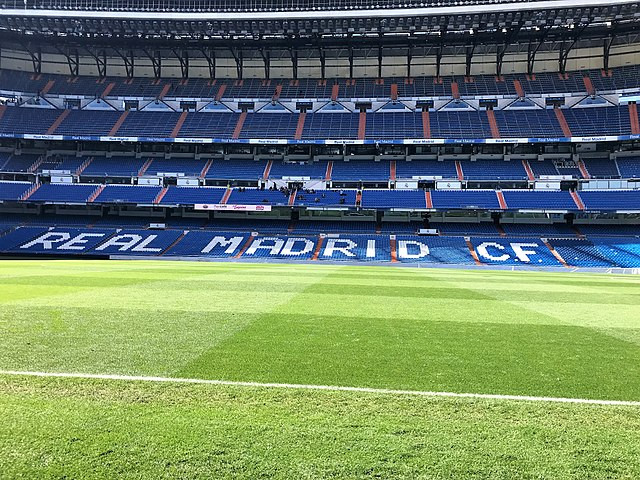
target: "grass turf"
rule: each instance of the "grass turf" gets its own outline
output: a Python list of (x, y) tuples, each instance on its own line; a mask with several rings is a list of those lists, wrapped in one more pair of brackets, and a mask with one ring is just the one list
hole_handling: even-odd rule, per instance
[[(7, 261), (0, 263), (0, 369), (169, 376), (267, 382), (317, 384), (501, 394), (640, 400), (640, 280), (636, 277), (582, 274), (324, 266), (147, 262)], [(415, 398), (339, 392), (299, 392), (202, 385), (162, 385), (74, 379), (42, 379), (1, 376), (0, 397), (0, 477), (170, 477), (387, 477), (638, 478), (640, 472), (640, 408)]]

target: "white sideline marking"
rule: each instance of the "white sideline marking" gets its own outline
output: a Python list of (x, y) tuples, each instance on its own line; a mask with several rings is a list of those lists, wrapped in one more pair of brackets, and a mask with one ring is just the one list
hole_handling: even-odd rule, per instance
[(640, 401), (608, 400), (555, 397), (468, 393), (442, 392), (407, 390), (361, 387), (274, 383), (263, 383), (257, 382), (165, 377), (104, 374), (66, 373), (0, 370), (0, 375), (92, 379), (148, 382), (165, 383), (182, 383), (267, 388), (348, 392), (395, 395), (409, 395), (427, 397), (442, 397), (480, 399), (523, 401), (584, 404), (623, 406), (640, 406)]

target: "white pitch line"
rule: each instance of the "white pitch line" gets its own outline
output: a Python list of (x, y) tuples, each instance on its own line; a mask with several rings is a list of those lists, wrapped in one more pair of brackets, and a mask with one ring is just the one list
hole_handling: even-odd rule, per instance
[(477, 399), (522, 401), (556, 403), (585, 404), (615, 406), (640, 406), (640, 401), (611, 400), (516, 395), (422, 391), (361, 387), (297, 384), (218, 380), (189, 378), (180, 378), (107, 374), (67, 373), (0, 370), (0, 375), (41, 377), (90, 379), (163, 383), (177, 383), (232, 386), (264, 388), (273, 388), (303, 390), (311, 390), (365, 393), (391, 395), (406, 395), (426, 397), (439, 397)]

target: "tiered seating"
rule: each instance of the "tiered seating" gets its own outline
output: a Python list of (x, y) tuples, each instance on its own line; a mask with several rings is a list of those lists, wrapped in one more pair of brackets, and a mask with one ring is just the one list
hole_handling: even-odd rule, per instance
[(266, 162), (246, 160), (214, 160), (211, 167), (207, 173), (206, 178), (214, 179), (231, 180), (257, 180), (263, 176)]
[(166, 205), (213, 204), (219, 204), (227, 190), (225, 188), (207, 187), (178, 187), (170, 186), (159, 204)]
[(446, 76), (441, 78), (441, 82), (435, 82), (433, 77), (414, 77), (412, 83), (405, 83), (403, 78), (384, 78), (381, 84), (377, 84), (373, 78), (356, 78), (353, 85), (345, 78), (322, 81), (316, 79), (274, 79), (270, 80), (256, 79), (217, 79), (212, 82), (206, 78), (190, 78), (184, 83), (174, 78), (161, 79), (158, 83), (154, 78), (136, 78), (126, 81), (120, 77), (108, 77), (102, 82), (97, 82), (95, 77), (84, 76), (76, 77), (73, 82), (69, 82), (69, 76), (50, 74), (35, 75), (28, 72), (0, 70), (0, 90), (35, 94), (42, 91), (49, 81), (54, 80), (48, 95), (79, 94), (93, 98), (102, 95), (107, 85), (115, 83), (108, 96), (112, 97), (125, 96), (152, 99), (157, 98), (168, 83), (167, 97), (196, 98), (214, 98), (221, 85), (225, 85), (224, 99), (271, 99), (277, 86), (281, 86), (280, 98), (330, 99), (334, 82), (339, 84), (339, 98), (390, 98), (390, 84), (397, 83), (399, 97), (451, 97), (451, 82), (456, 81), (461, 97), (492, 95), (516, 96), (513, 80), (519, 80), (527, 94), (537, 94), (584, 93), (583, 75), (589, 76), (597, 92), (636, 88), (640, 86), (640, 67), (636, 65), (613, 68), (611, 77), (603, 77), (598, 69), (569, 73), (567, 79), (561, 79), (556, 72), (540, 72), (529, 78), (523, 74), (503, 74), (504, 81), (496, 81), (495, 75), (475, 75), (472, 82), (466, 82), (463, 76)]
[[(32, 227), (20, 227), (0, 240), (0, 250), (4, 252), (18, 253), (22, 254), (27, 253), (32, 254), (37, 253), (70, 255), (68, 254), (81, 255), (105, 241), (111, 235), (115, 233), (115, 230), (78, 228), (58, 227), (54, 228)], [(43, 235), (48, 235), (48, 239), (50, 243), (51, 247), (47, 246), (44, 242), (37, 242), (31, 245), (28, 243)], [(77, 243), (66, 244), (66, 242), (84, 233), (89, 235), (84, 235), (81, 241)], [(30, 247), (27, 249), (23, 247)]]
[(356, 198), (356, 190), (346, 190), (339, 190), (341, 191), (329, 190), (318, 191), (314, 194), (310, 194), (298, 193), (295, 199), (295, 206), (301, 206), (313, 207), (316, 206), (342, 206), (351, 207), (355, 206)]
[(0, 201), (16, 201), (20, 199), (32, 186), (32, 184), (27, 182), (0, 182)]
[(512, 81), (496, 81), (495, 76), (485, 75), (473, 76), (473, 82), (465, 82), (464, 77), (456, 77), (459, 91), (462, 97), (469, 96), (496, 95), (514, 96), (517, 94)]
[(435, 190), (431, 192), (434, 208), (441, 209), (499, 209), (500, 207), (495, 191), (491, 190)]
[(0, 164), (2, 171), (9, 172), (28, 172), (30, 168), (38, 161), (40, 155), (28, 154), (23, 154), (21, 155), (14, 155), (10, 156), (6, 162), (2, 165)]
[[(522, 85), (525, 92), (529, 94), (558, 93), (575, 92), (584, 92), (584, 85), (582, 79), (582, 72), (570, 72), (567, 79), (561, 79), (556, 72), (542, 72), (536, 73), (534, 77), (528, 77), (523, 74), (508, 75), (507, 78), (514, 79), (518, 79)], [(595, 70), (591, 76), (600, 75), (599, 71)]]
[(523, 238), (504, 240), (506, 239), (472, 237), (471, 242), (480, 262), (487, 264), (506, 265), (552, 266), (560, 266), (561, 264), (539, 238)]
[(369, 208), (424, 209), (426, 208), (425, 197), (425, 192), (422, 190), (387, 190), (365, 189), (362, 193), (362, 208)]
[[(106, 255), (149, 256), (155, 256), (161, 254), (185, 233), (178, 230), (156, 230), (152, 231), (130, 230), (123, 230), (113, 236), (92, 249), (89, 253), (95, 254)], [(149, 241), (142, 243), (143, 238)]]
[(581, 239), (549, 239), (550, 243), (560, 255), (569, 265), (585, 267), (608, 267), (615, 266), (615, 263), (607, 258), (606, 256), (601, 254), (598, 250), (590, 241)]
[[(217, 232), (189, 231), (178, 243), (167, 251), (163, 256), (195, 256), (219, 258), (228, 258), (239, 252), (242, 247), (249, 238), (249, 234), (245, 232)], [(230, 239), (236, 239), (229, 245), (226, 244), (213, 246), (206, 251), (204, 251), (211, 241), (216, 237), (221, 236)]]
[(527, 174), (523, 166), (521, 161), (517, 160), (513, 161), (495, 160), (481, 160), (471, 161), (461, 161), (461, 163), (465, 179), (496, 179), (500, 180), (527, 179)]
[(187, 115), (187, 116), (179, 132), (179, 137), (198, 138), (200, 137), (225, 139), (231, 137), (238, 120), (238, 114), (232, 113), (196, 113)]
[(40, 202), (71, 203), (86, 203), (90, 195), (96, 190), (97, 185), (59, 184), (43, 184), (30, 196), (29, 201)]
[(621, 178), (615, 161), (608, 158), (582, 158), (588, 172), (592, 178)]
[(154, 186), (113, 185), (107, 185), (94, 201), (98, 203), (129, 203), (152, 204), (162, 187)]
[(488, 119), (485, 112), (473, 111), (450, 112), (442, 110), (430, 115), (431, 136), (434, 138), (492, 138), (491, 130)]
[[(558, 239), (553, 230), (562, 231), (564, 227), (556, 225), (513, 225), (508, 227), (509, 235), (532, 232), (528, 237), (501, 238), (497, 235), (486, 236), (478, 233), (494, 225), (488, 222), (469, 224), (443, 224), (442, 229), (456, 228), (469, 237), (469, 242), (460, 234), (449, 236), (419, 236), (403, 234), (403, 228), (417, 225), (408, 223), (393, 230), (399, 233), (393, 241), (386, 235), (343, 233), (347, 231), (366, 231), (373, 228), (373, 222), (312, 221), (307, 225), (300, 221), (300, 230), (287, 235), (290, 225), (288, 220), (214, 219), (212, 223), (214, 231), (187, 229), (150, 230), (82, 227), (83, 222), (104, 225), (114, 220), (107, 217), (96, 219), (85, 217), (41, 215), (2, 215), (0, 219), (0, 232), (9, 226), (9, 231), (0, 236), (0, 252), (28, 254), (54, 254), (152, 256), (198, 256), (309, 260), (318, 253), (317, 259), (323, 261), (372, 261), (389, 262), (393, 259), (407, 263), (422, 262), (471, 265), (476, 262), (469, 249), (473, 249), (480, 263), (507, 266), (545, 266), (560, 267), (564, 262), (575, 267), (640, 267), (640, 239), (629, 237), (603, 237), (586, 240), (565, 235)], [(144, 218), (119, 217), (114, 227), (142, 222)], [(538, 236), (542, 231), (555, 251), (563, 260), (557, 258)], [(202, 219), (184, 219), (197, 227), (202, 227)], [(318, 232), (341, 233), (318, 240)], [(251, 232), (260, 232), (250, 240)], [(305, 236), (304, 229), (313, 230)], [(317, 249), (319, 240), (323, 245)]]
[(102, 157), (95, 157), (86, 169), (82, 173), (83, 176), (110, 177), (136, 177), (147, 159), (143, 158), (138, 158), (130, 156), (119, 156), (110, 158)]
[[(64, 157), (53, 169), (55, 170), (68, 171), (73, 175), (87, 159), (84, 157)], [(38, 170), (42, 170), (41, 166)]]
[(261, 114), (258, 113), (254, 114), (248, 114), (244, 122), (239, 138), (278, 138), (280, 139), (293, 138), (295, 134), (299, 115), (291, 113), (265, 113)]
[[(328, 238), (325, 242), (322, 251), (318, 257), (318, 260), (327, 261), (349, 261), (368, 262), (381, 261), (388, 262), (391, 258), (391, 250), (388, 236), (362, 235), (351, 235), (347, 238)], [(369, 249), (369, 241), (375, 242), (375, 249)], [(338, 249), (345, 248), (350, 254)]]
[(0, 238), (0, 252), (9, 252), (47, 231), (49, 229), (45, 227), (20, 227), (1, 237)]
[(553, 110), (493, 110), (499, 129), (502, 138), (535, 137), (565, 137)]
[(180, 113), (172, 112), (147, 112), (143, 111), (139, 112), (133, 112), (129, 113), (117, 132), (119, 136), (133, 136), (166, 137), (170, 136), (180, 116)]
[(227, 202), (228, 204), (249, 205), (257, 205), (261, 204), (270, 205), (287, 205), (288, 203), (289, 197), (277, 190), (247, 189), (242, 190), (238, 189), (233, 189)]
[(388, 181), (390, 177), (390, 166), (388, 162), (384, 161), (375, 162), (359, 160), (352, 160), (348, 161), (337, 161), (333, 163), (332, 180), (337, 181)]
[(543, 176), (547, 176), (560, 175), (553, 161), (548, 159), (542, 160), (529, 160), (529, 164), (536, 178)]
[(269, 176), (269, 178), (298, 177), (308, 177), (311, 179), (324, 179), (327, 168), (327, 161), (321, 161), (301, 164), (299, 163), (289, 163), (274, 161), (272, 165)]
[(68, 135), (79, 136), (83, 135), (100, 136), (105, 136), (109, 135), (111, 129), (123, 113), (118, 111), (80, 111), (71, 111), (57, 128), (55, 133), (61, 135)]
[(454, 161), (420, 160), (415, 160), (411, 161), (400, 161), (396, 162), (396, 179), (409, 179), (421, 177), (435, 177), (447, 179), (453, 179), (457, 178), (457, 171)]
[(151, 164), (147, 169), (144, 175), (173, 174), (180, 173), (186, 176), (198, 176), (201, 172), (206, 162), (205, 160), (200, 160), (180, 158), (165, 159), (163, 158), (155, 158)]
[(590, 239), (598, 255), (610, 261), (613, 265), (628, 268), (636, 268), (640, 267), (640, 242), (637, 238), (633, 239), (626, 238), (613, 238), (609, 237), (597, 238)]
[(575, 210), (577, 207), (573, 199), (568, 191), (547, 191), (525, 190), (502, 190), (506, 202), (509, 209), (540, 209), (551, 210), (555, 209), (562, 210)]
[(22, 134), (26, 133), (35, 134), (46, 134), (48, 130), (61, 113), (60, 110), (44, 108), (12, 107), (7, 107), (0, 123), (0, 133), (5, 134)]
[[(255, 238), (249, 247), (242, 254), (243, 258), (282, 259), (288, 259), (301, 260), (310, 259), (314, 252), (316, 238), (305, 238), (295, 237), (291, 239), (280, 237), (268, 237), (260, 236)], [(285, 249), (285, 242), (289, 240), (289, 248)]]
[(573, 135), (578, 136), (626, 135), (631, 133), (630, 119), (627, 105), (621, 105), (617, 107), (574, 108), (562, 110)]
[(379, 139), (424, 138), (422, 117), (420, 113), (403, 113), (389, 112), (385, 113), (368, 114), (366, 118), (366, 123), (365, 138)]
[[(562, 109), (574, 136), (618, 135), (631, 133), (628, 108), (623, 106)], [(565, 137), (553, 110), (494, 110), (501, 137)], [(483, 111), (441, 110), (429, 113), (431, 138), (478, 139), (493, 138), (487, 114)], [(363, 138), (374, 140), (424, 138), (422, 114), (414, 112), (368, 112)], [(302, 131), (302, 140), (358, 139), (360, 114), (339, 111), (331, 113), (323, 112), (307, 113)], [(295, 113), (247, 113), (242, 127), (238, 132), (240, 139), (293, 139), (296, 133), (299, 115)], [(241, 116), (237, 112), (190, 112), (176, 135), (185, 138), (200, 138), (231, 139)], [(130, 111), (117, 132), (117, 136), (167, 138), (173, 134), (181, 114), (173, 111), (143, 111)], [(55, 109), (7, 107), (0, 124), (0, 134), (14, 135), (25, 134), (44, 134), (64, 111)], [(53, 133), (76, 136), (104, 136), (109, 134), (122, 112), (98, 110), (94, 111), (71, 110)]]
[(598, 70), (589, 71), (589, 76), (593, 84), (597, 91), (609, 91), (636, 88), (640, 85), (640, 65), (629, 65), (612, 69), (612, 76), (603, 77)]
[(428, 237), (428, 238), (398, 235), (396, 240), (399, 249), (402, 248), (401, 242), (405, 242), (406, 253), (414, 257), (420, 254), (420, 246), (415, 244), (416, 241), (427, 244), (429, 249), (429, 254), (418, 258), (407, 258), (398, 254), (398, 261), (408, 263), (423, 262), (448, 264), (469, 265), (474, 263), (464, 239), (459, 237)]
[(316, 113), (306, 115), (305, 123), (302, 134), (302, 139), (334, 139), (357, 138), (358, 134), (359, 114), (331, 113)]
[(580, 192), (580, 196), (587, 209), (594, 210), (623, 210), (640, 211), (640, 190), (616, 190), (596, 191), (584, 190)]
[(619, 157), (615, 160), (622, 178), (640, 178), (640, 157)]
[(121, 78), (112, 78), (107, 80), (103, 86), (106, 86), (107, 82), (113, 81), (115, 84), (114, 88), (110, 91), (110, 96), (114, 97), (121, 96), (131, 96), (145, 98), (158, 98), (164, 87), (164, 81), (158, 84), (154, 84), (156, 79), (136, 77), (127, 81), (130, 83), (124, 83), (125, 79)]

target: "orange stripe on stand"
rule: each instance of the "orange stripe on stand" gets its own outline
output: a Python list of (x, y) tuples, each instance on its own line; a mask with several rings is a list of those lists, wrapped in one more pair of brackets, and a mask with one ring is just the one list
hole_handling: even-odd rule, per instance
[(397, 248), (396, 239), (394, 238), (390, 240), (391, 257), (391, 261), (392, 263), (396, 263), (398, 262), (397, 255)]
[(555, 258), (566, 268), (571, 268), (555, 248), (545, 239), (541, 239), (546, 247), (547, 247)]
[(319, 235), (318, 240), (318, 241), (311, 260), (313, 261), (317, 261), (324, 242), (324, 237), (320, 236)]
[(252, 236), (250, 236), (241, 249), (233, 258), (240, 258), (250, 246), (254, 239), (254, 237)]
[(433, 205), (431, 193), (428, 189), (426, 192), (425, 190), (425, 200), (426, 208), (429, 209), (433, 209)]
[(468, 237), (465, 237), (465, 241), (467, 245), (471, 255), (476, 265), (483, 265), (483, 264), (479, 259), (477, 254), (473, 246), (473, 245)]

